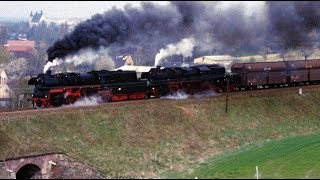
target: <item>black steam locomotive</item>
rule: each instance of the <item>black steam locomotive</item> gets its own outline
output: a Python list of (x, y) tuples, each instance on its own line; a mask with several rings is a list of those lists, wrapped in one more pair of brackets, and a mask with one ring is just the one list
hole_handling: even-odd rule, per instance
[(224, 67), (217, 65), (199, 65), (201, 66), (185, 67), (159, 68), (161, 67), (152, 68), (149, 72), (141, 73), (141, 78), (137, 78), (137, 73), (134, 71), (124, 71), (120, 70), (116, 71), (109, 71), (105, 70), (99, 71), (93, 71), (85, 73), (60, 73), (52, 75), (50, 70), (45, 73), (47, 74), (40, 74), (36, 77), (31, 78), (28, 83), (28, 85), (35, 85), (31, 101), (35, 107), (41, 107), (62, 106), (60, 105), (73, 103), (81, 98), (89, 96), (98, 95), (103, 102), (141, 99), (153, 97), (160, 97), (182, 90), (188, 93), (193, 94), (199, 92), (210, 90), (218, 91), (224, 87), (226, 72)]

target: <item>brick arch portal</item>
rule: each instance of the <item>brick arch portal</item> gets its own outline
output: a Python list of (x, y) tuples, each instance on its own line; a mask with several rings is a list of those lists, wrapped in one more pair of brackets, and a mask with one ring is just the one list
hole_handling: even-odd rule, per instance
[(4, 177), (7, 179), (69, 179), (73, 179), (78, 178), (85, 179), (105, 179), (104, 175), (101, 175), (99, 171), (95, 170), (81, 162), (75, 160), (68, 157), (64, 155), (60, 152), (53, 152), (51, 153), (46, 153), (35, 155), (15, 157), (13, 158), (8, 158), (4, 160), (0, 160), (0, 178)]
[(58, 162), (60, 154), (48, 153), (46, 154), (34, 155), (21, 157), (9, 158), (4, 161), (5, 169), (7, 174), (6, 176), (11, 179), (26, 179), (30, 178), (37, 179), (41, 178), (42, 179), (46, 179), (52, 174), (50, 174), (53, 164), (57, 164), (54, 162)]
[(16, 179), (37, 179), (41, 178), (41, 171), (40, 167), (34, 164), (27, 164), (23, 166), (17, 171), (16, 175)]

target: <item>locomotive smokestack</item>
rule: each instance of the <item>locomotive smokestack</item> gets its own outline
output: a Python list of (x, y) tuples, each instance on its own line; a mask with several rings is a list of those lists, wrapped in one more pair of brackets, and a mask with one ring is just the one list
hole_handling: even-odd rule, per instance
[(47, 75), (51, 75), (51, 70), (48, 69), (46, 72)]

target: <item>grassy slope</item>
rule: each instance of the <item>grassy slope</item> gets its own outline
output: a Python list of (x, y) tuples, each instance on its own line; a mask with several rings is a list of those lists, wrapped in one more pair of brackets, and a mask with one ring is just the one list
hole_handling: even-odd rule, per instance
[(320, 127), (320, 114), (318, 110), (320, 102), (320, 92), (304, 90), (304, 96), (297, 95), (297, 91), (291, 92), (275, 91), (247, 93), (230, 93), (228, 114), (225, 114), (225, 97), (221, 96), (198, 99), (176, 100), (161, 99), (145, 101), (133, 101), (129, 103), (111, 103), (95, 107), (79, 108), (61, 108), (32, 111), (0, 114), (0, 159), (14, 156), (61, 150), (67, 155), (84, 162), (97, 168), (106, 176), (116, 178), (160, 177), (160, 173), (164, 171), (178, 171), (187, 169), (187, 164), (191, 162), (202, 162), (206, 158), (224, 151), (237, 148), (244, 145), (294, 134), (303, 134), (318, 131)]
[(280, 179), (287, 178), (320, 178), (320, 150), (319, 152), (320, 144), (320, 133), (315, 133), (317, 134), (291, 137), (280, 140), (272, 140), (271, 142), (263, 143), (258, 143), (252, 146), (246, 146), (237, 151), (225, 153), (209, 159), (206, 162), (199, 165), (191, 165), (190, 168), (193, 169), (192, 173), (183, 172), (177, 173), (165, 173), (163, 177), (170, 178), (174, 178), (178, 177), (183, 178), (193, 178), (197, 177), (202, 179), (207, 178), (245, 178), (254, 179), (256, 171), (254, 167), (258, 166), (259, 170), (259, 178), (276, 178)]

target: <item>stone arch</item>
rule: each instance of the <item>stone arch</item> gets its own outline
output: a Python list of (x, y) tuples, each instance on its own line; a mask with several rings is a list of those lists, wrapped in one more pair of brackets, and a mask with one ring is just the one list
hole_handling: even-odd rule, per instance
[(27, 164), (25, 165), (19, 169), (17, 173), (16, 174), (16, 179), (40, 179), (41, 177), (41, 170), (37, 165), (33, 164)]

